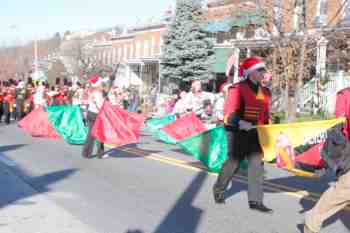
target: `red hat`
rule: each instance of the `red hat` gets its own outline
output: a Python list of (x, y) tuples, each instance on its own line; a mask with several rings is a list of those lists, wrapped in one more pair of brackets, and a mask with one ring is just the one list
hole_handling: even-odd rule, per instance
[(94, 74), (96, 75), (92, 75), (89, 80), (89, 82), (92, 86), (93, 87), (97, 87), (102, 84), (102, 78), (98, 75)]
[(240, 63), (239, 68), (239, 76), (242, 77), (248, 76), (248, 75), (257, 70), (262, 68), (266, 68), (266, 67), (263, 61), (258, 57), (254, 56), (244, 60), (244, 61)]

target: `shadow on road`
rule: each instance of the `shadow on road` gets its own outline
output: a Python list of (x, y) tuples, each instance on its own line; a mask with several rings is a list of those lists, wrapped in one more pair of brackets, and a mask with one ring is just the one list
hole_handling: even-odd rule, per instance
[[(267, 182), (280, 185), (289, 187), (301, 190), (306, 190), (310, 192), (318, 193), (322, 193), (329, 188), (329, 183), (335, 179), (331, 176), (326, 176), (320, 179), (314, 178), (309, 178), (293, 176), (289, 176), (291, 177), (286, 177), (266, 180)], [(350, 211), (341, 211), (333, 216), (324, 223), (324, 226), (328, 226), (338, 220), (341, 220), (346, 228), (350, 231)], [(247, 191), (247, 184), (241, 182), (233, 181), (231, 188), (227, 190), (226, 197), (228, 198), (242, 191)], [(302, 208), (299, 214), (305, 214), (305, 212), (311, 209), (315, 204), (315, 202), (309, 199), (318, 199), (311, 195), (300, 199), (300, 204)], [(264, 193), (277, 193), (284, 192), (284, 190), (273, 190), (265, 189)], [(299, 231), (303, 228), (302, 224), (298, 225)], [(264, 187), (268, 188), (269, 184), (265, 184)]]
[[(114, 148), (109, 150), (105, 152), (108, 153), (110, 157), (117, 158), (140, 158), (156, 153), (162, 152), (162, 150), (148, 150), (144, 149), (140, 150), (138, 147), (138, 144), (131, 144), (126, 146)], [(130, 152), (126, 151), (130, 148)], [(133, 149), (135, 149), (138, 151), (133, 151)]]
[(15, 150), (22, 147), (26, 146), (26, 144), (18, 144), (14, 145), (10, 145), (0, 146), (0, 153), (6, 152), (8, 151)]
[[(181, 232), (192, 233), (196, 232), (198, 226), (202, 216), (203, 210), (192, 205), (194, 201), (205, 181), (208, 175), (207, 173), (199, 172), (189, 185), (184, 192), (171, 209), (155, 230), (154, 233), (174, 233)], [(124, 233), (143, 233), (143, 231), (139, 230), (128, 230)]]
[[(50, 191), (49, 186), (73, 175), (77, 170), (75, 169), (68, 169), (66, 170), (59, 171), (35, 177), (31, 177), (27, 176), (26, 177), (22, 177), (24, 173), (21, 170), (19, 177), (7, 179), (0, 179), (1, 184), (6, 186), (6, 191), (0, 193), (0, 209), (5, 207), (14, 203), (22, 205), (27, 205), (34, 204), (36, 203), (26, 202), (24, 199), (37, 194), (37, 193), (27, 189), (27, 187), (23, 187), (23, 182), (24, 182), (31, 186), (36, 191), (40, 193), (44, 193)], [(16, 179), (20, 179), (19, 181)]]
[(193, 207), (193, 202), (198, 194), (206, 179), (209, 174), (202, 172), (197, 174), (197, 175), (181, 196), (167, 215), (154, 232), (155, 233), (183, 232), (190, 233), (196, 232), (199, 223), (203, 213), (203, 210), (194, 206)]

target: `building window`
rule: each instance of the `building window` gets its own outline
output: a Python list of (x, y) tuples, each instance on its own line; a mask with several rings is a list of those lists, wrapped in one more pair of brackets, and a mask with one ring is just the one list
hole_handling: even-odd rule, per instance
[(163, 54), (162, 53), (163, 46), (164, 42), (162, 35), (160, 38), (159, 51), (159, 55)]
[(151, 47), (150, 56), (153, 57), (154, 56), (155, 44), (155, 38), (156, 37), (152, 36), (151, 41)]
[(132, 44), (130, 44), (130, 58), (134, 58), (134, 45)]
[(120, 46), (118, 49), (118, 62), (121, 62), (122, 54), (122, 50)]
[(149, 41), (147, 40), (144, 41), (143, 52), (143, 57), (149, 57)]
[(327, 15), (328, 7), (327, 0), (318, 0), (317, 7), (317, 12), (315, 20), (315, 25), (318, 26), (322, 26), (326, 24), (327, 24)]
[(123, 54), (124, 60), (125, 62), (128, 58), (127, 53), (127, 45), (124, 45), (124, 50)]
[(103, 51), (102, 56), (102, 64), (106, 64), (106, 53), (107, 52)]
[(136, 43), (136, 58), (140, 58), (141, 48), (141, 44), (138, 40)]
[(112, 61), (114, 63), (116, 63), (116, 48), (113, 48), (113, 53), (112, 58), (113, 56)]

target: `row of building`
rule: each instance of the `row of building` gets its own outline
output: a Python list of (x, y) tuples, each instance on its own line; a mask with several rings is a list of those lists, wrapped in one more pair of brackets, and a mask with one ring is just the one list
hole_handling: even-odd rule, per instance
[[(322, 56), (317, 56), (317, 66), (325, 69), (327, 61), (326, 57), (327, 41), (323, 36), (324, 32), (339, 28), (346, 30), (350, 19), (349, 8), (346, 0), (254, 0), (250, 1), (244, 0), (208, 0), (205, 4), (203, 24), (208, 33), (215, 38), (215, 62), (213, 66), (213, 76), (219, 78), (224, 76), (227, 58), (234, 54), (237, 58), (237, 63), (242, 56), (251, 55), (254, 50), (271, 46), (271, 38), (280, 36), (280, 34), (292, 34), (301, 31), (305, 27), (309, 34), (319, 34), (320, 45), (319, 52)], [(149, 21), (130, 28), (124, 29), (122, 33), (108, 32), (95, 33), (84, 47), (84, 54), (90, 60), (96, 60), (101, 64), (106, 65), (121, 64), (117, 79), (126, 85), (138, 85), (142, 83), (144, 87), (149, 88), (153, 85), (160, 85), (160, 66), (164, 34), (167, 34), (168, 27), (174, 14), (174, 10), (169, 9), (164, 12), (162, 19)]]

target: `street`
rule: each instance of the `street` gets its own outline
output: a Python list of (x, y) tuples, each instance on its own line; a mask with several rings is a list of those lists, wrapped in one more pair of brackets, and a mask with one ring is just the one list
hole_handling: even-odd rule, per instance
[[(0, 195), (0, 232), (39, 233), (49, 233), (42, 230), (43, 224), (36, 214), (57, 216), (54, 212), (64, 211), (65, 215), (74, 220), (66, 228), (76, 228), (75, 232), (61, 229), (56, 232), (89, 233), (214, 233), (286, 233), (301, 232), (305, 212), (311, 208), (320, 195), (333, 180), (329, 177), (315, 179), (296, 177), (271, 165), (266, 165), (265, 205), (274, 209), (274, 215), (265, 215), (248, 209), (246, 187), (246, 178), (244, 171), (235, 177), (229, 190), (226, 205), (215, 205), (212, 195), (212, 187), (216, 179), (216, 175), (207, 173), (199, 163), (182, 152), (177, 146), (167, 145), (156, 140), (144, 132), (141, 143), (127, 146), (111, 151), (111, 157), (104, 159), (93, 158), (88, 160), (81, 157), (81, 146), (70, 146), (62, 140), (52, 140), (30, 137), (14, 124), (7, 126), (1, 124), (0, 129), (0, 169), (15, 177), (11, 181), (25, 184), (34, 191), (21, 192), (11, 195), (11, 190), (6, 188), (12, 185), (0, 179), (1, 188)], [(333, 233), (350, 233), (350, 213), (349, 208), (326, 222), (322, 232)], [(47, 202), (41, 212), (34, 212), (27, 218), (37, 218), (38, 229), (27, 228), (24, 221), (18, 223), (23, 224), (21, 230), (15, 231), (15, 223), (10, 214), (18, 216), (25, 213), (25, 209), (35, 208), (41, 202)], [(23, 210), (13, 213), (9, 208), (18, 204)], [(55, 216), (53, 229), (63, 218)], [(50, 204), (55, 208), (44, 208)]]

